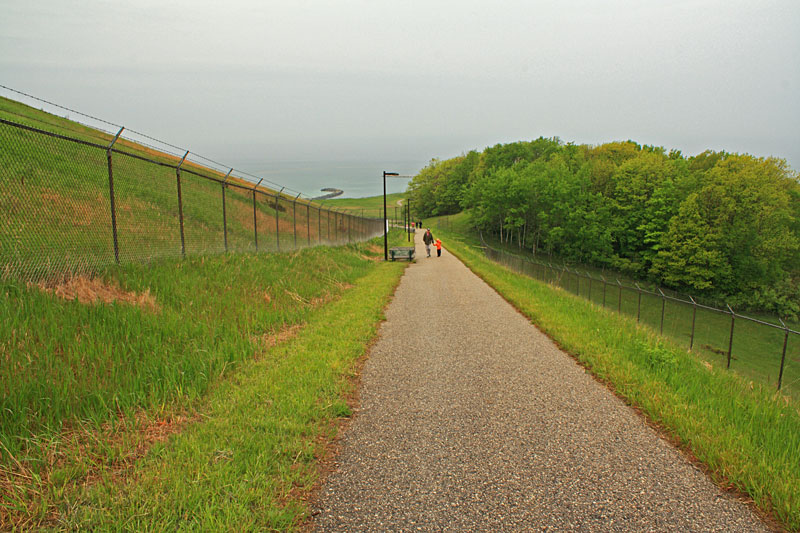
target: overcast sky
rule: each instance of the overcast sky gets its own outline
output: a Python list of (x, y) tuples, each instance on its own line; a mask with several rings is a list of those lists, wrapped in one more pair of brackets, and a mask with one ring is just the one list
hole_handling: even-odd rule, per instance
[(800, 2), (796, 0), (725, 0), (653, 1), (644, 0), (472, 1), (466, 0), (340, 1), (121, 1), (3, 0), (0, 21), (0, 83), (117, 123), (240, 168), (281, 160), (408, 160), (423, 163), (433, 157), (446, 158), (501, 142), (556, 136), (566, 141), (595, 144), (626, 139), (678, 149), (691, 156), (707, 148), (786, 158), (794, 169), (800, 169)]

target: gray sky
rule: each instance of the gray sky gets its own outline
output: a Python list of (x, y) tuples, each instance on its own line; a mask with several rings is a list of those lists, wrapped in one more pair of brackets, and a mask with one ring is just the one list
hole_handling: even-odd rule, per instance
[(703, 0), (681, 1), (630, 0), (486, 1), (455, 0), (353, 1), (120, 1), (3, 0), (0, 22), (0, 83), (117, 123), (242, 169), (274, 160), (406, 160), (424, 163), (432, 157), (446, 158), (498, 143), (555, 135), (566, 141), (595, 144), (626, 139), (680, 149), (689, 156), (708, 148), (786, 158), (795, 170), (800, 164), (800, 1)]

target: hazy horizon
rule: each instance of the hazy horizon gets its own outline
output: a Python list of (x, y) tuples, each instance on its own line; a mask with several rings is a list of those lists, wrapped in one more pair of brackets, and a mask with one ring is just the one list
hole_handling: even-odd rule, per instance
[(162, 3), (148, 0), (127, 4), (90, 0), (76, 4), (53, 1), (27, 2), (13, 0), (5, 5), (0, 30), (0, 84), (124, 126), (234, 167), (267, 171), (285, 161), (325, 162), (346, 161), (375, 162), (379, 175), (384, 162), (405, 161), (425, 165), (431, 158), (445, 159), (500, 143), (549, 137), (590, 145), (629, 139), (694, 155), (708, 149), (784, 158), (794, 170), (800, 169), (800, 60), (800, 3), (784, 0), (759, 2), (711, 0), (644, 2), (634, 0), (539, 2), (506, 0), (490, 3), (455, 1), (380, 3), (357, 0), (345, 2), (238, 1), (224, 5), (208, 1)]

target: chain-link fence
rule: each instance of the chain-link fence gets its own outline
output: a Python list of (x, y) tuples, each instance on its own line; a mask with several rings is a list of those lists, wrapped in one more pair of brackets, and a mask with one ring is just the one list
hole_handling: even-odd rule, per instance
[(588, 273), (524, 257), (494, 248), (483, 242), (483, 250), (489, 258), (516, 271), (572, 292), (608, 309), (627, 314), (645, 323), (713, 363), (735, 370), (751, 379), (770, 384), (796, 397), (800, 397), (800, 331), (791, 328), (778, 317), (773, 324), (768, 318), (759, 319), (737, 313), (729, 306), (723, 309), (701, 304), (690, 296), (684, 298), (677, 294), (657, 287), (650, 291), (637, 284), (630, 286), (619, 281), (593, 276)]
[(186, 159), (149, 149), (112, 136), (102, 145), (103, 138), (67, 135), (0, 118), (0, 210), (4, 214), (0, 226), (0, 276), (34, 282), (81, 273), (89, 273), (110, 264), (147, 261), (158, 258), (227, 252), (272, 252), (322, 244), (342, 244), (370, 239), (383, 233), (382, 220), (353, 215), (317, 205), (308, 200), (264, 188), (232, 170), (227, 174)]

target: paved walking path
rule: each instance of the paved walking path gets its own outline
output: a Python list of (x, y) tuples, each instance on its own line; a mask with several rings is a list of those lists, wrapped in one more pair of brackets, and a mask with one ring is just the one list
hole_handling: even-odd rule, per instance
[(344, 433), (334, 470), (321, 488), (313, 522), (318, 531), (752, 531), (769, 530), (743, 505), (718, 489), (669, 444), (660, 438), (641, 418), (595, 380), (445, 249), (441, 258), (426, 258), (420, 232), (416, 234), (418, 262), (410, 266), (402, 279), (362, 375), (361, 404), (350, 427)]

